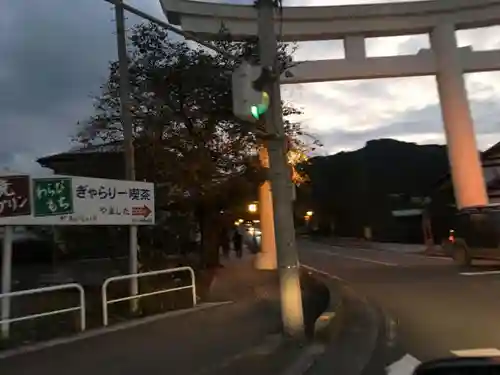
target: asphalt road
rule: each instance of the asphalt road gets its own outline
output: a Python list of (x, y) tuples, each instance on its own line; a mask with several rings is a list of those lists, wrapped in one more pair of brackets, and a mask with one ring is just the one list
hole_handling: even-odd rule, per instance
[(500, 264), (485, 263), (465, 272), (456, 267), (449, 258), (430, 258), (422, 255), (358, 248), (348, 248), (315, 243), (308, 241), (300, 241), (301, 262), (338, 277), (347, 282), (358, 292), (377, 304), (398, 322), (401, 343), (408, 353), (420, 361), (424, 361), (436, 358), (460, 355), (457, 351), (474, 349), (500, 355)]

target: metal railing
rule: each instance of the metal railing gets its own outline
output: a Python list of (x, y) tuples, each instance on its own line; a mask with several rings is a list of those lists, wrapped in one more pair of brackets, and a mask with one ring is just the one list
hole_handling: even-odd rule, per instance
[[(184, 267), (180, 267), (147, 272), (142, 273), (122, 275), (108, 278), (104, 282), (101, 289), (102, 303), (103, 325), (108, 326), (108, 305), (119, 302), (136, 299), (171, 292), (187, 289), (192, 289), (192, 294), (193, 306), (196, 306), (197, 302), (196, 292), (195, 275), (194, 270), (190, 267), (186, 266)], [(180, 272), (189, 271), (191, 278), (191, 284), (184, 286), (159, 290), (152, 292), (145, 293), (124, 297), (108, 300), (107, 295), (107, 288), (110, 283), (115, 281), (124, 280), (135, 278)]]
[(79, 310), (80, 312), (80, 330), (83, 331), (86, 329), (86, 316), (85, 293), (83, 288), (80, 284), (74, 283), (69, 283), (67, 284), (57, 285), (33, 289), (23, 290), (0, 294), (0, 301), (4, 298), (18, 297), (19, 296), (37, 294), (68, 289), (77, 289), (79, 293), (79, 298), (80, 302), (79, 306), (76, 306), (62, 309), (39, 313), (26, 315), (18, 317), (10, 318), (8, 317), (0, 320), (0, 325), (4, 326), (14, 322), (29, 320), (54, 315), (66, 313)]

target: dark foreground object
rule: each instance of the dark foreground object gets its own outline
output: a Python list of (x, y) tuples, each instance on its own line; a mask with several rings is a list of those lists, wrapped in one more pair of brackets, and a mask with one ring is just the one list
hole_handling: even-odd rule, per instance
[(500, 360), (497, 358), (483, 357), (469, 358), (465, 357), (463, 358), (454, 358), (442, 359), (426, 362), (418, 366), (414, 371), (414, 375), (495, 375), (500, 374)]

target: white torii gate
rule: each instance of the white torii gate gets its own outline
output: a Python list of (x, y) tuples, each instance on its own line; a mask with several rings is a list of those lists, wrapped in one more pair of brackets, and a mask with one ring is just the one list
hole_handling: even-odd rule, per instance
[[(486, 51), (473, 51), (470, 47), (457, 48), (455, 30), (490, 26), (500, 24), (500, 0), (432, 0), (430, 1), (337, 6), (305, 7), (285, 7), (281, 15), (274, 20), (276, 33), (282, 41), (311, 41), (340, 39), (344, 40), (345, 58), (316, 61), (303, 61), (281, 76), (281, 84), (287, 84), (377, 78), (435, 75), (436, 79), (445, 131), (454, 190), (458, 207), (488, 204), (488, 200), (463, 74), (473, 72), (500, 70), (500, 50)], [(222, 24), (227, 28), (232, 38), (240, 40), (257, 35), (257, 11), (253, 6), (221, 4), (184, 0), (159, 0), (170, 23), (181, 26), (184, 31), (192, 32), (208, 40), (217, 39)], [(430, 34), (431, 50), (422, 50), (413, 55), (382, 57), (366, 57), (365, 38), (404, 35), (410, 34)], [(269, 199), (261, 199), (261, 221), (264, 229), (268, 228), (269, 216)]]

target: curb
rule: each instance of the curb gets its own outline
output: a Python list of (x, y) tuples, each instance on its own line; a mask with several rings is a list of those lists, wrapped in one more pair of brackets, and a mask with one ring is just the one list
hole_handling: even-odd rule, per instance
[[(322, 312), (316, 320), (314, 327), (314, 339), (305, 342), (297, 341), (292, 338), (287, 338), (280, 334), (275, 334), (269, 335), (258, 345), (228, 358), (223, 362), (216, 365), (212, 368), (208, 368), (202, 372), (195, 375), (203, 375), (220, 371), (230, 366), (234, 363), (246, 357), (250, 357), (258, 353), (267, 353), (272, 356), (278, 350), (288, 343), (293, 342), (300, 347), (298, 354), (280, 371), (275, 375), (303, 375), (311, 368), (319, 357), (325, 353), (327, 342), (340, 332), (342, 325), (342, 320), (344, 316), (342, 298), (330, 298), (330, 303), (326, 310)], [(331, 295), (334, 293), (340, 295), (336, 288), (332, 291), (334, 287), (333, 282), (340, 280), (333, 276), (309, 266), (301, 264), (301, 268), (306, 271), (313, 278), (320, 283), (326, 286)]]
[(381, 335), (381, 321), (377, 309), (369, 303), (363, 296), (359, 295), (348, 285), (342, 284), (343, 314), (342, 323), (331, 326), (335, 333), (325, 345), (325, 352), (320, 358), (319, 356), (308, 374), (347, 373), (354, 375), (371, 375), (380, 372), (368, 371), (378, 367), (373, 365), (378, 363), (376, 357), (378, 345)]
[(328, 307), (317, 319), (315, 323), (314, 336), (315, 340), (324, 343), (334, 338), (340, 331), (340, 329), (344, 323), (345, 313), (341, 290), (332, 290), (337, 288), (332, 285), (333, 281), (340, 283), (341, 279), (328, 273), (306, 265), (301, 265), (301, 267), (307, 270), (311, 275), (316, 274), (315, 278), (328, 287), (331, 297), (334, 293), (340, 295), (337, 301), (330, 301), (330, 305)]
[[(334, 281), (340, 282), (340, 291), (341, 297), (333, 317), (325, 324), (320, 321), (322, 317), (332, 311), (325, 311), (317, 322), (317, 331), (315, 336), (322, 347), (322, 351), (312, 356), (308, 367), (301, 372), (289, 373), (295, 375), (322, 373), (333, 373), (347, 371), (354, 375), (371, 375), (375, 373), (385, 373), (386, 366), (398, 358), (402, 352), (397, 334), (397, 322), (390, 317), (385, 311), (364, 296), (356, 291), (347, 283), (333, 275), (303, 264), (302, 267), (327, 279), (326, 282), (330, 289)], [(356, 353), (356, 358), (349, 361), (351, 353)], [(331, 305), (328, 310), (333, 310)]]
[(325, 346), (317, 343), (313, 343), (306, 346), (302, 351), (299, 357), (283, 372), (279, 375), (301, 375), (306, 373), (314, 364), (318, 357), (324, 354), (325, 350)]
[(397, 333), (397, 329), (398, 323), (382, 308), (371, 301), (365, 299), (366, 302), (374, 312), (378, 320), (377, 334), (373, 344), (373, 348), (367, 357), (367, 361), (360, 374), (365, 374), (370, 375), (374, 373), (388, 373), (388, 367), (403, 357), (407, 353), (403, 349)]
[[(330, 340), (334, 340), (340, 332), (345, 318), (344, 305), (341, 297), (334, 303), (331, 299), (329, 307), (316, 319), (314, 330), (314, 338), (312, 342), (306, 345), (297, 359), (295, 359), (281, 375), (302, 375), (309, 371), (320, 357), (325, 353), (327, 344)], [(333, 287), (331, 280), (340, 281), (340, 279), (323, 271), (307, 265), (301, 264), (300, 267), (304, 269), (318, 281), (327, 286), (331, 296)]]
[[(315, 323), (314, 336), (317, 340), (324, 343), (330, 340), (338, 334), (343, 324), (345, 317), (345, 311), (341, 290), (334, 292), (341, 295), (337, 301), (336, 305), (332, 306), (333, 300), (328, 307), (317, 319)], [(330, 274), (326, 272), (304, 264), (299, 265), (304, 269), (308, 271), (311, 275), (315, 274), (317, 279), (329, 288), (331, 297), (333, 288), (332, 283), (334, 281), (339, 282), (343, 281), (338, 277)]]

